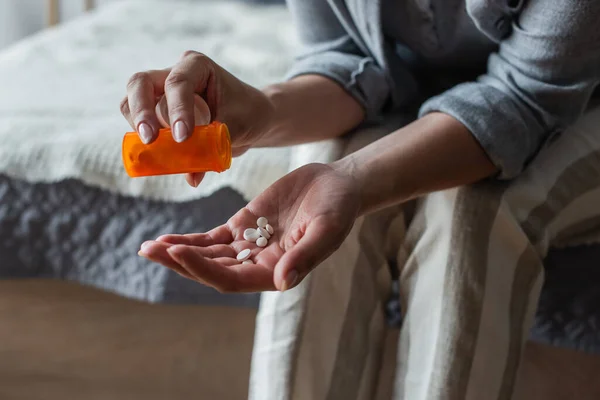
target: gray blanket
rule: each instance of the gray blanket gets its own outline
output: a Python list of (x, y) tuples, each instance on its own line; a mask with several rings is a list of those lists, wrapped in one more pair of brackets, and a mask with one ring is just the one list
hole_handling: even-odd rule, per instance
[(557, 250), (551, 250), (545, 261), (546, 269), (546, 279), (540, 299), (532, 334), (534, 340), (557, 346), (567, 347), (592, 353), (600, 354), (600, 245), (589, 245)]
[(178, 274), (138, 256), (137, 252), (141, 243), (165, 233), (184, 233), (205, 231), (224, 222), (247, 202), (232, 189), (221, 190), (206, 198), (184, 203), (166, 203), (122, 196), (88, 186), (76, 180), (67, 180), (56, 183), (29, 183), (0, 175), (0, 278), (51, 278), (72, 280), (114, 292), (127, 297), (152, 302), (222, 304), (257, 306), (258, 295), (223, 296), (213, 290), (182, 278)]

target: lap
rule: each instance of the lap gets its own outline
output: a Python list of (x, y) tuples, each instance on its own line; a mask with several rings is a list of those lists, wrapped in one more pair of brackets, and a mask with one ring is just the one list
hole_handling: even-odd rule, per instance
[(448, 229), (457, 224), (475, 231), (480, 230), (484, 220), (488, 220), (488, 225), (497, 224), (502, 220), (512, 223), (514, 228), (520, 230), (541, 256), (545, 256), (550, 246), (557, 245), (579, 244), (586, 241), (600, 241), (600, 156), (600, 107), (594, 107), (584, 114), (582, 118), (545, 146), (519, 177), (511, 181), (502, 181), (491, 179), (475, 184), (430, 194), (418, 202), (417, 212), (425, 213), (426, 205), (435, 202), (438, 209), (444, 205), (453, 207), (444, 214), (436, 213), (436, 218), (441, 218), (445, 215), (448, 220), (444, 227)]

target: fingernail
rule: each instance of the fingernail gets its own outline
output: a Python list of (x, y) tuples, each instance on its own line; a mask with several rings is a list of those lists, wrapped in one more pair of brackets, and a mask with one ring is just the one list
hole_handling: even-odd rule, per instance
[(295, 270), (291, 270), (286, 276), (282, 285), (281, 291), (283, 292), (288, 290), (293, 287), (296, 283), (298, 279), (298, 274)]
[(164, 241), (165, 238), (168, 237), (168, 234), (165, 234), (161, 235), (154, 240), (158, 241)]
[(148, 246), (149, 246), (149, 242), (146, 241), (141, 244), (140, 249), (138, 253), (138, 254), (143, 253), (141, 254), (145, 254)]
[(140, 136), (141, 139), (144, 144), (146, 144), (150, 143), (153, 137), (153, 131), (149, 124), (142, 122), (141, 124), (140, 122), (138, 129)]
[(180, 143), (184, 141), (187, 137), (188, 135), (188, 130), (186, 124), (182, 121), (177, 121), (174, 126), (174, 138), (176, 142)]
[(195, 124), (198, 126), (204, 125), (208, 125), (210, 122), (210, 116), (202, 112), (198, 107), (194, 107), (194, 114)]

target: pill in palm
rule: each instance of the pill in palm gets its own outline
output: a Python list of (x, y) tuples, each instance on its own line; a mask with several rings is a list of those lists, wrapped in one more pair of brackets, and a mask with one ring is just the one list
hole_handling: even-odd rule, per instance
[(261, 247), (265, 247), (267, 245), (268, 241), (265, 237), (260, 237), (256, 242), (257, 246)]
[(238, 261), (243, 261), (247, 260), (250, 256), (251, 250), (249, 249), (244, 249), (238, 253), (237, 258)]
[(269, 224), (268, 223), (265, 227), (265, 229), (266, 229), (268, 233), (272, 235), (274, 232), (274, 228)]
[(251, 242), (255, 242), (260, 236), (260, 234), (257, 229), (249, 228), (245, 230), (243, 234), (244, 239)]
[(254, 263), (250, 260), (245, 260), (241, 263), (244, 264), (252, 264)]
[(258, 230), (261, 236), (267, 239), (270, 239), (271, 236), (267, 230), (263, 227), (259, 227)]
[(264, 229), (268, 223), (268, 222), (267, 218), (263, 217), (259, 217), (257, 221), (257, 226), (259, 227), (263, 227)]

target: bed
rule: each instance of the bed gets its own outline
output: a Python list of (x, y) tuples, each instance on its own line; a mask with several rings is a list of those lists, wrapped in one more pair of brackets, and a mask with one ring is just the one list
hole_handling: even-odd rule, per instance
[[(259, 301), (258, 295), (221, 295), (135, 255), (142, 241), (169, 232), (203, 231), (221, 223), (276, 179), (299, 166), (309, 162), (324, 162), (338, 158), (346, 144), (339, 140), (290, 148), (252, 150), (235, 161), (231, 172), (209, 175), (198, 190), (187, 186), (181, 176), (130, 179), (125, 175), (120, 158), (121, 137), (129, 128), (117, 109), (128, 77), (136, 71), (169, 66), (186, 49), (200, 49), (242, 79), (259, 87), (280, 79), (290, 65), (298, 45), (288, 14), (281, 4), (257, 7), (230, 1), (127, 1), (116, 2), (78, 20), (44, 31), (0, 53), (0, 194), (0, 278), (43, 278), (72, 280), (138, 300), (158, 303), (215, 304), (256, 307)], [(548, 260), (548, 277), (532, 336), (535, 341), (600, 353), (600, 245), (587, 239), (575, 247), (552, 251)]]
[[(136, 71), (168, 66), (187, 49), (200, 49), (248, 82), (262, 86), (281, 77), (291, 62), (296, 43), (286, 12), (282, 6), (263, 6), (258, 13), (252, 5), (219, 1), (174, 2), (156, 1), (123, 1), (108, 6), (75, 21), (47, 30), (8, 49), (0, 55), (0, 84), (3, 94), (0, 99), (0, 230), (4, 239), (0, 248), (0, 277), (42, 277), (74, 280), (136, 299), (153, 302), (223, 302), (229, 304), (256, 304), (257, 296), (220, 296), (213, 291), (184, 280), (174, 273), (135, 256), (141, 242), (167, 232), (202, 231), (220, 224), (276, 179), (300, 163), (303, 156), (320, 158), (308, 147), (293, 152), (289, 148), (251, 151), (235, 161), (232, 169), (224, 174), (210, 174), (198, 190), (187, 186), (181, 176), (130, 179), (123, 170), (120, 153), (122, 135), (130, 129), (118, 111), (128, 77)], [(264, 30), (268, 24), (274, 31)]]

